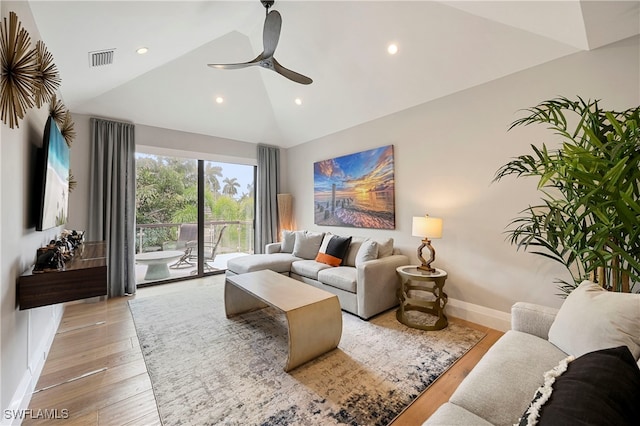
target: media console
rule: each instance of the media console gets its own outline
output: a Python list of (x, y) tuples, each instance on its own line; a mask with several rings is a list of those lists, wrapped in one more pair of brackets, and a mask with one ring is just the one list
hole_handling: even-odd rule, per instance
[(71, 260), (65, 263), (65, 269), (61, 271), (34, 273), (30, 270), (18, 277), (17, 289), (19, 306), (20, 310), (28, 309), (82, 299), (107, 295), (107, 267), (106, 244), (103, 240), (102, 242), (86, 242), (77, 248)]

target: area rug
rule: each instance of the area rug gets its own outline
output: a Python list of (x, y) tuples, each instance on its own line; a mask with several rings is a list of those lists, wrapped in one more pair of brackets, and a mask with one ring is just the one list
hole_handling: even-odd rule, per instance
[(129, 302), (163, 425), (387, 425), (458, 359), (477, 343), (485, 334), (457, 324), (450, 324), (445, 330), (428, 332), (407, 327), (397, 321), (392, 310), (367, 321), (343, 312), (343, 334), (338, 348), (287, 373), (282, 370), (287, 353), (287, 330), (285, 316), (270, 308), (227, 319), (224, 314), (223, 283), (204, 287), (190, 288), (182, 292), (134, 299)]

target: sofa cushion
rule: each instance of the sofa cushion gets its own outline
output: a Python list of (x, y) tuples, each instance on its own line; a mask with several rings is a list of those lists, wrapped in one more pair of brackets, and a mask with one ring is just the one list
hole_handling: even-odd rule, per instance
[(329, 265), (311, 260), (297, 260), (291, 264), (291, 272), (301, 276), (313, 279), (318, 281), (318, 275), (319, 271), (328, 268), (332, 268)]
[(375, 240), (377, 244), (378, 248), (378, 258), (383, 258), (389, 256), (393, 254), (394, 245), (394, 239), (392, 238), (386, 238), (388, 239)]
[(572, 291), (563, 303), (549, 331), (549, 341), (565, 352), (576, 357), (597, 350), (624, 345), (628, 346), (636, 361), (640, 356), (640, 294), (609, 292), (593, 282), (585, 281)]
[(361, 245), (356, 256), (355, 265), (358, 266), (367, 261), (374, 260), (378, 258), (378, 243), (372, 240), (365, 240)]
[(301, 231), (296, 233), (295, 244), (294, 243), (293, 255), (305, 259), (315, 259), (323, 239), (324, 233), (317, 233), (306, 231)]
[(353, 236), (342, 265), (355, 267), (355, 260), (362, 243), (368, 239), (364, 237)]
[(520, 421), (520, 425), (534, 424), (545, 425), (575, 424), (586, 425), (640, 425), (640, 370), (627, 346), (617, 347), (591, 352), (571, 361), (572, 357), (561, 363), (555, 368), (545, 374), (544, 383), (536, 393), (534, 399)]
[(246, 256), (241, 256), (228, 260), (227, 265), (227, 269), (232, 272), (238, 274), (261, 270), (269, 269), (279, 273), (290, 272), (292, 262), (302, 259), (296, 257), (289, 253), (274, 253), (272, 254), (257, 254)]
[[(382, 243), (385, 244), (383, 251), (390, 254), (393, 252), (393, 239), (385, 240), (381, 240), (380, 243), (365, 237), (352, 237), (352, 239), (343, 265), (356, 267), (359, 264), (366, 261), (376, 259), (380, 257), (378, 251), (378, 244)], [(391, 242), (391, 248), (385, 246)]]
[(318, 281), (326, 285), (352, 293), (356, 293), (357, 283), (357, 270), (353, 267), (343, 266), (341, 267), (337, 267), (325, 269), (318, 272)]
[(328, 233), (324, 237), (321, 245), (315, 260), (318, 262), (327, 264), (331, 266), (339, 266), (342, 264), (352, 238), (350, 237), (342, 237)]
[(446, 402), (437, 409), (427, 420), (423, 425), (436, 426), (492, 426), (492, 424), (461, 407), (451, 403)]
[(502, 425), (512, 425), (524, 412), (542, 381), (543, 374), (553, 368), (567, 355), (546, 340), (526, 333), (510, 330), (501, 337), (488, 351), (451, 396), (450, 402), (468, 410), (491, 423)]
[(292, 253), (294, 248), (296, 237), (296, 232), (294, 231), (282, 230), (282, 236), (281, 247), (280, 252), (285, 253)]

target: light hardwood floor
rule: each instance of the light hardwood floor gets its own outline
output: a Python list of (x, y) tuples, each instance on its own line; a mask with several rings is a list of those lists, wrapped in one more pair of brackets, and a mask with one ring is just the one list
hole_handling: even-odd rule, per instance
[[(30, 404), (31, 417), (44, 416), (42, 410), (47, 410), (57, 416), (57, 420), (50, 420), (27, 418), (22, 425), (38, 425), (42, 424), (140, 426), (161, 424), (157, 410), (153, 393), (132, 318), (127, 303), (129, 296), (93, 303), (78, 302), (67, 304), (64, 315)], [(449, 396), (488, 349), (503, 333), (459, 319), (450, 319), (487, 333), (483, 340), (472, 349), (430, 387), (401, 415), (393, 422), (393, 426), (418, 425), (428, 418)], [(146, 297), (221, 282), (222, 275), (140, 289), (135, 297)]]

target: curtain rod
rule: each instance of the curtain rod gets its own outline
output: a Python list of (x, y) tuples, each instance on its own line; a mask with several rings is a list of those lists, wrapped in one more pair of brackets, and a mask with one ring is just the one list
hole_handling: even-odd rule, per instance
[(90, 116), (90, 119), (92, 119), (104, 121), (108, 121), (117, 123), (126, 124), (135, 125), (135, 123), (131, 121), (119, 120), (110, 118), (102, 117), (98, 117)]

